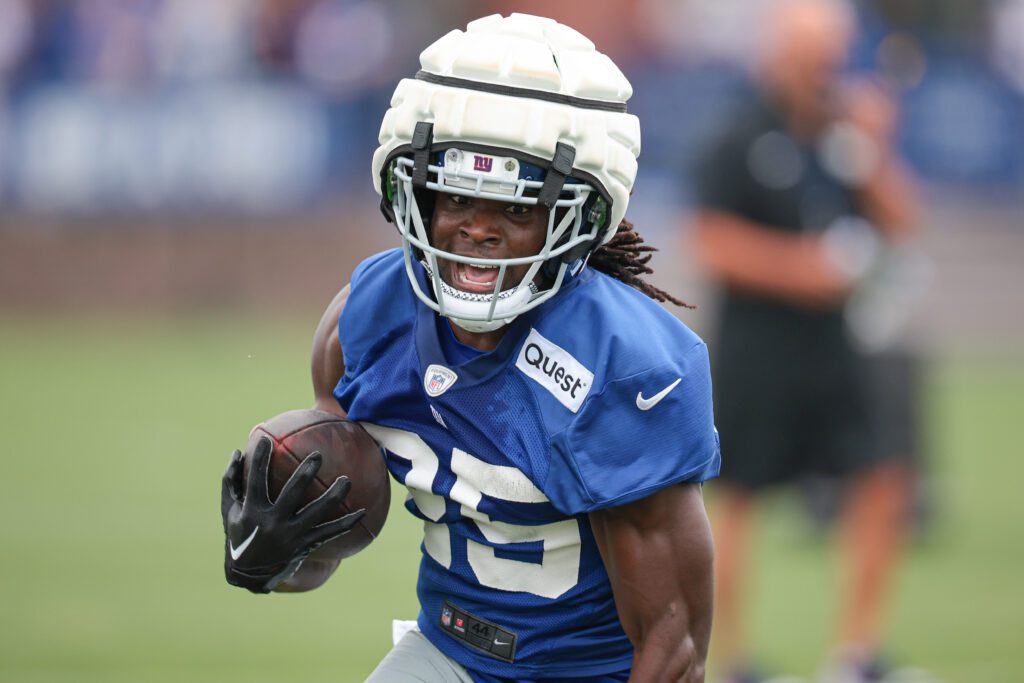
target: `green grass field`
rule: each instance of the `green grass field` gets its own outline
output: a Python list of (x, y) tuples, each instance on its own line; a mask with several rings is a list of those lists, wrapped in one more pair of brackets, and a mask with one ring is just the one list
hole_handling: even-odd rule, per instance
[[(0, 514), (3, 584), (0, 614), (0, 680), (21, 682), (110, 681), (361, 681), (390, 647), (390, 619), (414, 617), (419, 527), (400, 507), (404, 495), (397, 491), (385, 534), (364, 553), (346, 562), (325, 588), (303, 595), (255, 597), (223, 583), (218, 481), (232, 449), (243, 444), (252, 423), (286, 409), (310, 405), (307, 346), (316, 315), (259, 325), (250, 320), (193, 319), (153, 322), (0, 318), (0, 410), (3, 439)], [(891, 647), (902, 661), (924, 666), (950, 683), (1004, 683), (1024, 680), (1024, 592), (1019, 584), (1024, 566), (1021, 429), (1024, 416), (1024, 363), (961, 361), (938, 365), (929, 384), (928, 415), (941, 503), (937, 528), (912, 552), (893, 607)], [(793, 506), (779, 499), (766, 509), (753, 630), (760, 650), (772, 666), (807, 676), (816, 669), (832, 628), (834, 567), (827, 546), (797, 533)]]

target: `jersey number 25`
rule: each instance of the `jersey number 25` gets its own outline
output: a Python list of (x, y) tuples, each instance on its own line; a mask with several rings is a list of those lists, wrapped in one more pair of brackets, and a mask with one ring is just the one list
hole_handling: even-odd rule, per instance
[[(456, 479), (446, 497), (460, 504), (462, 517), (472, 519), (490, 546), (465, 538), (468, 561), (480, 585), (507, 591), (520, 591), (551, 599), (557, 598), (578, 583), (581, 547), (578, 522), (574, 519), (539, 525), (519, 525), (492, 520), (478, 509), (483, 494), (498, 500), (520, 503), (541, 503), (549, 500), (518, 468), (490, 464), (455, 447), (451, 454), (451, 469)], [(445, 497), (434, 493), (440, 461), (435, 452), (416, 434), (406, 430), (361, 423), (375, 440), (393, 454), (412, 463), (404, 482), (418, 508), (429, 520), (424, 525), (424, 546), (431, 557), (446, 568), (451, 567), (453, 541), (447, 524), (439, 523), (446, 511)], [(494, 546), (543, 541), (543, 558), (541, 564), (497, 557)]]

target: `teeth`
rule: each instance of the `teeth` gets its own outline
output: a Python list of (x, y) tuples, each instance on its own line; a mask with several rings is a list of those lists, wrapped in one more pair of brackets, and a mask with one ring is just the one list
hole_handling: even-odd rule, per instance
[(497, 267), (490, 265), (486, 266), (482, 265), (459, 263), (455, 269), (454, 276), (460, 281), (468, 285), (492, 287), (496, 279), (498, 278)]

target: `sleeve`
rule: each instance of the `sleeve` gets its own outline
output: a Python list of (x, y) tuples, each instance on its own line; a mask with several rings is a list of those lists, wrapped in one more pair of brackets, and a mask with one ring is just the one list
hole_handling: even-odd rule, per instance
[(361, 362), (367, 350), (380, 336), (382, 331), (386, 331), (392, 326), (394, 318), (403, 314), (406, 310), (401, 306), (404, 290), (395, 286), (397, 277), (405, 278), (404, 272), (399, 270), (401, 263), (401, 250), (389, 250), (367, 258), (354, 271), (350, 281), (350, 295), (339, 318), (339, 339), (344, 358), (347, 378), (359, 373)]
[(620, 505), (644, 498), (665, 487), (682, 482), (698, 483), (717, 476), (720, 465), (719, 441), (713, 418), (710, 372), (706, 345), (699, 341), (677, 359), (637, 374), (607, 382), (599, 393), (589, 398), (573, 421), (553, 439), (553, 457), (547, 480), (547, 493), (555, 507), (568, 514), (577, 514)]

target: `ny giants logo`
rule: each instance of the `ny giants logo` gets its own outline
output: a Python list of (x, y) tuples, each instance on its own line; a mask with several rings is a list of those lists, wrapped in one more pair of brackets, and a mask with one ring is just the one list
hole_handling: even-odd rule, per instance
[(474, 155), (474, 163), (473, 170), (488, 173), (492, 172), (493, 164), (493, 158), (478, 155)]

